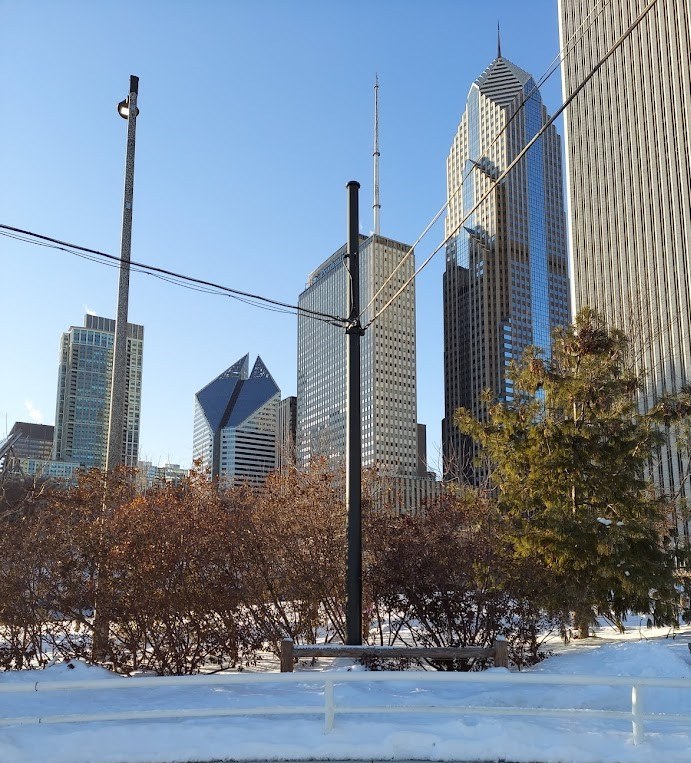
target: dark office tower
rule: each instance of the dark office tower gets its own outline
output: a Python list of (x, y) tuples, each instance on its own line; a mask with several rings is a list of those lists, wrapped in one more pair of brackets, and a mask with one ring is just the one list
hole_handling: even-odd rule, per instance
[[(566, 161), (575, 309), (588, 305), (604, 315), (609, 324), (625, 330), (632, 343), (632, 351), (643, 386), (640, 396), (640, 410), (648, 410), (665, 394), (674, 393), (691, 381), (691, 10), (688, 0), (659, 0), (567, 108), (565, 122)], [(564, 97), (568, 97), (648, 3), (641, 0), (611, 0), (595, 11), (591, 0), (560, 0), (560, 38), (570, 51), (562, 66)], [(670, 427), (650, 471), (660, 492), (687, 505), (690, 499), (688, 444)], [(688, 542), (690, 526), (679, 518), (675, 523)]]
[(193, 458), (215, 478), (227, 485), (239, 483), (261, 484), (276, 467), (276, 443), (277, 415), (281, 392), (259, 356), (249, 374), (249, 355), (245, 355), (196, 394), (195, 399)]
[(22, 460), (29, 459), (39, 462), (45, 462), (51, 459), (54, 431), (53, 426), (29, 422), (16, 422), (5, 439), (0, 442), (0, 476), (6, 474), (23, 474)]
[(277, 468), (281, 470), (296, 466), (296, 437), (297, 415), (297, 396), (289, 396), (280, 401), (278, 411), (277, 434)]
[(446, 479), (479, 479), (481, 473), (471, 467), (475, 448), (453, 425), (453, 411), (462, 406), (481, 418), (486, 413), (480, 397), (488, 389), (496, 399), (510, 400), (514, 391), (507, 375), (511, 361), (520, 359), (526, 346), (537, 346), (549, 357), (552, 329), (569, 322), (569, 290), (559, 135), (551, 126), (510, 174), (499, 183), (476, 211), (468, 214), (506, 168), (549, 119), (533, 77), (499, 54), (472, 85), (447, 161), (447, 192), (449, 204), (446, 221), (447, 248), (444, 281), (444, 336), (445, 418), (443, 425), (443, 447)]
[[(58, 461), (75, 462), (86, 468), (105, 468), (115, 325), (115, 320), (86, 314), (84, 327), (71, 327), (62, 337), (61, 343), (53, 452), (53, 458)], [(127, 324), (127, 365), (124, 426), (122, 447), (124, 465), (133, 467), (137, 465), (140, 426), (142, 367), (144, 327), (136, 324)]]

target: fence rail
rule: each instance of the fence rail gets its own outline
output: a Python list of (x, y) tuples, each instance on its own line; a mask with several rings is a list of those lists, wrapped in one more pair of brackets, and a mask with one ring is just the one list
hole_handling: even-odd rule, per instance
[[(691, 689), (691, 679), (660, 679), (654, 678), (557, 675), (533, 673), (480, 672), (476, 673), (363, 671), (359, 672), (320, 672), (208, 675), (172, 677), (145, 677), (65, 681), (5, 682), (0, 677), (0, 694), (10, 694), (42, 692), (145, 689), (168, 687), (255, 685), (273, 684), (285, 687), (324, 685), (324, 704), (320, 705), (190, 709), (172, 709), (0, 718), (0, 726), (23, 724), (64, 723), (227, 716), (323, 715), (325, 733), (332, 731), (336, 715), (368, 714), (399, 714), (515, 716), (625, 720), (631, 721), (634, 745), (643, 741), (645, 723), (652, 720), (691, 723), (691, 714), (644, 713), (641, 698), (644, 688), (670, 688)], [(356, 683), (410, 683), (420, 686), (436, 684), (453, 684), (502, 685), (514, 688), (530, 685), (629, 687), (631, 691), (631, 711), (529, 707), (484, 707), (469, 705), (434, 704), (410, 706), (383, 705), (352, 706), (336, 703), (335, 686)]]

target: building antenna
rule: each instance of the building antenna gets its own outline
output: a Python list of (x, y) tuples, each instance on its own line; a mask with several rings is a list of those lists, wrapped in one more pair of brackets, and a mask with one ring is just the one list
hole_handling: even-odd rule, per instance
[(502, 57), (501, 50), (500, 27), (499, 21), (498, 20), (497, 25), (497, 57), (500, 58)]
[(373, 163), (374, 180), (373, 201), (374, 234), (379, 235), (380, 231), (380, 210), (381, 206), (379, 200), (379, 159), (380, 155), (379, 148), (379, 128), (378, 105), (378, 92), (379, 88), (378, 81), (378, 74), (375, 75), (374, 96), (374, 140)]

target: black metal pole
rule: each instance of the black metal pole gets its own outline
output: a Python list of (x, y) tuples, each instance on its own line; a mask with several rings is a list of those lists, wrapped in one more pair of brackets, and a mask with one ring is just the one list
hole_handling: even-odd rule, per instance
[(360, 309), (359, 288), (359, 208), (358, 195), (360, 184), (354, 180), (347, 183), (348, 199), (347, 216), (348, 220), (347, 249), (344, 259), (348, 275), (347, 282), (347, 301), (348, 325), (346, 332), (347, 355), (346, 484), (347, 528), (348, 545), (346, 583), (346, 645), (362, 645), (362, 555), (361, 532), (361, 416), (360, 341), (363, 333), (359, 318)]

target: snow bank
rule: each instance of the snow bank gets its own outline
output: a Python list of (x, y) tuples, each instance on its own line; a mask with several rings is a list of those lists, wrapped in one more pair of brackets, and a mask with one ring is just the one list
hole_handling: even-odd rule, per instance
[[(630, 722), (588, 718), (527, 718), (511, 716), (425, 715), (419, 713), (374, 715), (367, 706), (426, 703), (441, 706), (458, 705), (596, 708), (630, 711), (630, 691), (622, 687), (509, 686), (465, 684), (416, 685), (414, 672), (409, 682), (341, 685), (337, 687), (338, 701), (363, 707), (361, 715), (336, 715), (335, 728), (328, 736), (323, 733), (323, 716), (226, 717), (164, 721), (105, 722), (33, 726), (16, 724), (0, 728), (0, 763), (185, 763), (215, 760), (383, 760), (478, 761), (503, 760), (554, 763), (611, 763), (688, 762), (691, 758), (691, 735), (683, 724), (648, 722), (643, 745), (632, 745)], [(0, 717), (161, 708), (256, 707), (264, 704), (321, 706), (324, 690), (318, 685), (291, 686), (278, 683), (265, 686), (258, 685), (140, 689), (136, 688), (112, 692), (71, 690), (45, 693), (0, 694)], [(691, 677), (687, 633), (683, 639), (613, 643), (580, 648), (552, 657), (534, 668), (535, 673), (562, 675)], [(43, 671), (0, 674), (0, 686), (11, 682), (66, 681), (108, 677), (115, 681), (129, 680), (78, 662), (51, 666)], [(691, 691), (654, 689), (645, 693), (646, 710), (691, 713)]]

